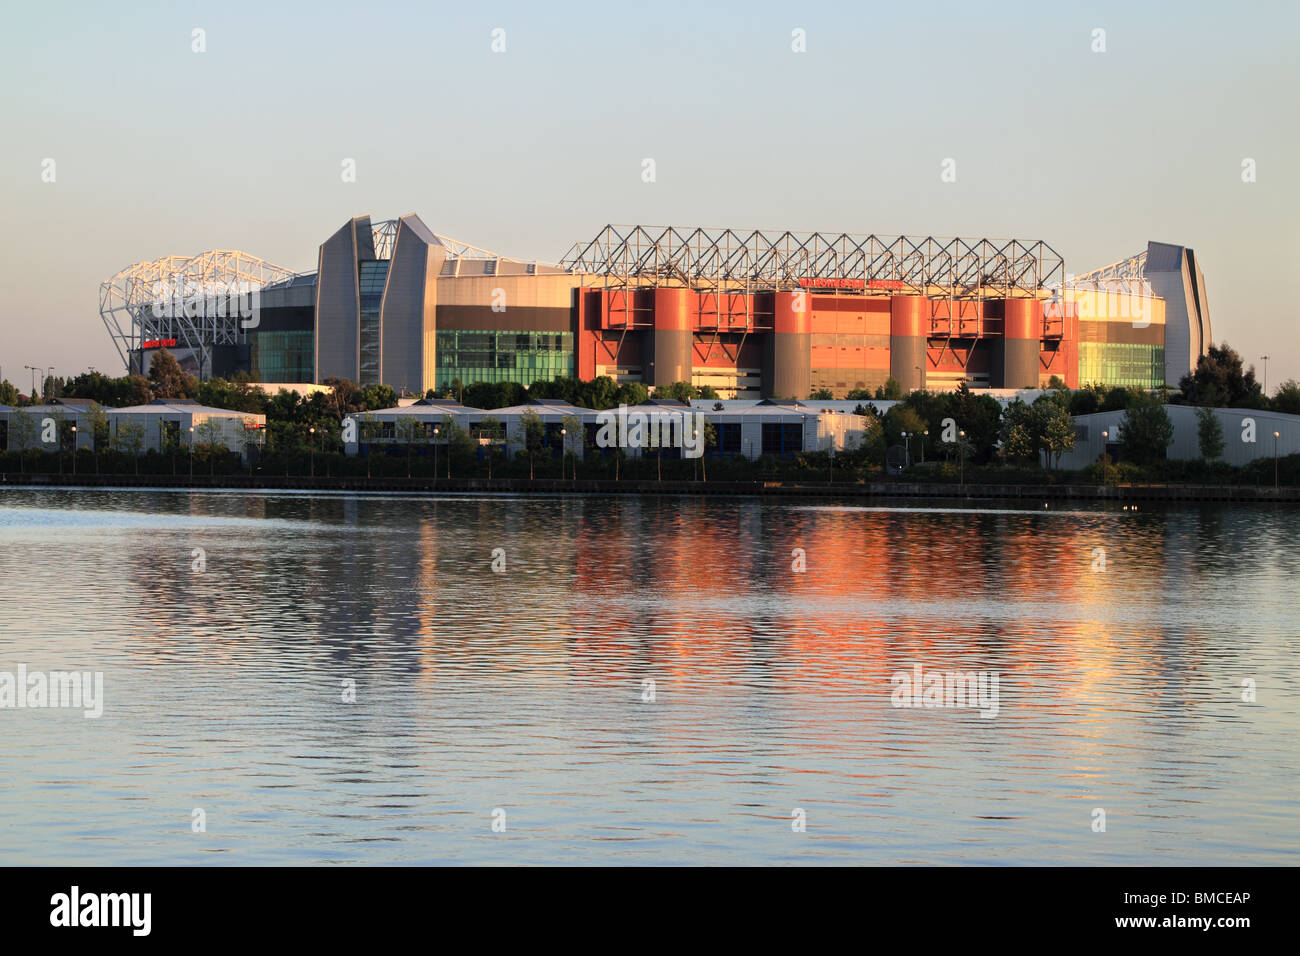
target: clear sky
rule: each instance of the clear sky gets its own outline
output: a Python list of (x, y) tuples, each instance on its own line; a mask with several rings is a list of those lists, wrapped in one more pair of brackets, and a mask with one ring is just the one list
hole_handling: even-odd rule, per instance
[[(137, 3), (25, 3), (8, 6), (0, 36), (0, 213), (0, 363), (4, 376), (26, 390), (25, 365), (124, 371), (97, 312), (99, 283), (134, 261), (236, 247), (299, 271), (315, 269), (317, 245), (352, 214), (388, 218), (415, 211), (436, 231), (507, 255), (554, 260), (608, 222), (1043, 239), (1078, 273), (1142, 251), (1150, 238), (1193, 247), (1206, 275), (1215, 334), (1256, 364), (1267, 353), (1269, 386), (1300, 375), (1296, 277), (1300, 253), (1300, 4), (1294, 3), (654, 3)], [(956, 161), (956, 182), (941, 181), (941, 165)], [(356, 160), (356, 182), (341, 177), (344, 159)], [(655, 160), (655, 182), (641, 181), (645, 158)], [(1245, 159), (1255, 160), (1255, 183), (1241, 181)], [(796, 29), (806, 32), (806, 53), (792, 50)], [(496, 28), (504, 30), (505, 52), (491, 50)], [(194, 29), (204, 30), (205, 52), (194, 53)]]

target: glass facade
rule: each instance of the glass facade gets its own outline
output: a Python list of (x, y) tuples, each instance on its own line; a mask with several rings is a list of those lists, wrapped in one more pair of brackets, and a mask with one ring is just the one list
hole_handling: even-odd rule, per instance
[(1163, 345), (1087, 342), (1079, 343), (1079, 381), (1081, 385), (1095, 383), (1110, 386), (1157, 388), (1164, 384), (1165, 362)]
[(765, 423), (762, 426), (762, 454), (768, 454), (782, 456), (792, 455), (803, 451), (803, 424)]
[(250, 361), (252, 377), (259, 382), (284, 383), (301, 383), (314, 381), (314, 331), (258, 331), (250, 336)]
[(366, 385), (379, 383), (380, 373), (380, 306), (391, 260), (377, 260), (359, 262), (360, 333), (360, 349), (359, 384)]
[(740, 423), (721, 423), (715, 426), (716, 440), (716, 446), (710, 450), (722, 455), (737, 455), (741, 453), (741, 444), (742, 438), (741, 427)]
[(572, 376), (574, 366), (572, 332), (440, 330), (436, 334), (437, 363), (435, 387), (442, 388), (458, 378), (462, 384), (516, 382), (526, 387), (537, 381), (550, 380), (558, 376)]

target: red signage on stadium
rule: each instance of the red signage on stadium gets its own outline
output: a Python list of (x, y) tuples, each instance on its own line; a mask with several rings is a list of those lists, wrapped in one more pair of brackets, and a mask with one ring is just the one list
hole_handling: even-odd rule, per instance
[(176, 345), (176, 339), (172, 338), (166, 339), (143, 340), (141, 347), (145, 349), (172, 347)]
[(906, 288), (906, 284), (900, 280), (873, 279), (869, 280), (837, 278), (814, 278), (805, 277), (798, 280), (800, 285), (805, 288), (844, 289), (884, 289), (897, 290)]

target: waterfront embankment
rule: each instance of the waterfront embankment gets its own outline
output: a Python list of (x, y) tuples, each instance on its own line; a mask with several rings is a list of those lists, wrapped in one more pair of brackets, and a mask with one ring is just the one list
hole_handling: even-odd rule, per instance
[(461, 478), (332, 476), (232, 475), (205, 476), (9, 474), (0, 476), (0, 487), (154, 488), (184, 490), (237, 489), (349, 492), (433, 492), (489, 494), (659, 494), (666, 495), (948, 499), (1035, 501), (1043, 502), (1079, 500), (1177, 502), (1219, 501), (1300, 503), (1300, 488), (1244, 485), (1124, 484), (1113, 485), (1067, 484), (865, 482), (719, 481), (486, 478), (474, 477)]

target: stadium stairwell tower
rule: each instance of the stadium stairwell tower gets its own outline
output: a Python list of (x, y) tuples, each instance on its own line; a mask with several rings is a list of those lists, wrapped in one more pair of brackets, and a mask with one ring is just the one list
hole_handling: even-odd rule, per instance
[(382, 383), (421, 389), (434, 385), (437, 280), (448, 253), (441, 240), (414, 214), (373, 226), (368, 216), (354, 217), (320, 246), (316, 291), (316, 373), (319, 381), (338, 376), (365, 385)]

